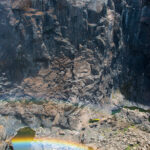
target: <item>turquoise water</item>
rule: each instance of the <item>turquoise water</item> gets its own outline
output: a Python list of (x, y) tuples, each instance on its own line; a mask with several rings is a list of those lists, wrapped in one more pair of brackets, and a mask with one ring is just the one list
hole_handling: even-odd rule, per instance
[(44, 142), (27, 142), (29, 143), (25, 142), (27, 143), (13, 143), (14, 150), (83, 150), (85, 149), (76, 147), (72, 146), (69, 146), (61, 144), (57, 143), (59, 144), (48, 143)]
[[(32, 146), (31, 143), (13, 143), (13, 146), (14, 150), (32, 150)], [(38, 150), (38, 149), (37, 148), (37, 150)]]

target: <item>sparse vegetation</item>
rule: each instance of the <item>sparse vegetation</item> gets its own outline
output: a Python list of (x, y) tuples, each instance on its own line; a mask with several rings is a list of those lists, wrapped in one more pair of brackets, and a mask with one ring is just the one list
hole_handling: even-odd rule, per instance
[(112, 111), (112, 115), (116, 115), (114, 114), (119, 113), (121, 112), (121, 108), (113, 110)]
[(89, 123), (93, 123), (98, 122), (101, 120), (99, 119), (91, 119), (90, 118)]
[(132, 150), (134, 148), (138, 147), (138, 144), (133, 144), (135, 145), (128, 145), (128, 147), (124, 150)]
[(148, 110), (145, 110), (145, 109), (134, 106), (124, 106), (121, 108), (112, 110), (112, 115), (115, 115), (116, 113), (120, 113), (122, 109), (123, 108), (131, 110), (139, 110), (139, 112), (150, 113), (150, 112), (149, 108)]
[(17, 138), (34, 138), (35, 136), (35, 131), (28, 127), (24, 127), (26, 128), (21, 128), (17, 133), (17, 134), (14, 138), (14, 139)]
[(150, 110), (145, 110), (145, 109), (134, 106), (128, 107), (130, 106), (125, 106), (123, 107), (131, 110), (140, 110), (138, 111), (143, 112), (148, 113), (146, 112), (150, 113)]
[(128, 131), (129, 128), (128, 127), (126, 128), (123, 129), (124, 132)]
[(131, 150), (133, 148), (129, 145), (125, 150)]

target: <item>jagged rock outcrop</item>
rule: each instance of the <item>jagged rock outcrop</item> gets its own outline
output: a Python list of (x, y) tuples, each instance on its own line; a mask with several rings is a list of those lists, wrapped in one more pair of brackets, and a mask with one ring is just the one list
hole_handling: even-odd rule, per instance
[[(0, 52), (1, 88), (1, 99), (29, 99), (40, 98), (47, 99), (54, 98), (64, 100), (89, 102), (92, 103), (108, 103), (110, 102), (109, 98), (113, 89), (117, 89), (125, 83), (122, 82), (125, 75), (132, 76), (129, 72), (128, 63), (130, 59), (126, 58), (130, 52), (130, 47), (128, 51), (125, 49), (124, 40), (132, 37), (133, 32), (128, 32), (128, 28), (134, 29), (132, 24), (129, 26), (132, 16), (129, 11), (130, 7), (133, 8), (136, 2), (130, 3), (132, 2), (109, 0), (81, 0), (44, 0), (26, 0), (22, 1), (18, 0), (4, 0), (0, 1), (1, 19), (0, 29), (1, 33), (0, 39), (1, 43)], [(133, 24), (137, 19), (133, 19)], [(127, 14), (131, 17), (127, 18)], [(123, 24), (121, 23), (127, 21)]]
[(22, 1), (18, 0), (2, 0), (0, 3), (1, 18), (0, 27), (1, 34), (0, 39), (1, 43), (0, 52), (0, 68), (1, 76), (0, 81), (1, 99), (38, 99), (47, 99), (54, 98), (64, 100), (89, 102), (92, 103), (110, 103), (110, 96), (113, 90), (120, 90), (126, 99), (146, 104), (149, 104), (149, 42), (149, 24), (146, 24), (141, 21), (143, 16), (149, 17), (149, 4), (143, 5), (137, 0), (133, 1), (123, 0), (125, 1), (107, 0), (74, 0), (26, 0)]
[[(1, 150), (4, 150), (7, 144), (9, 144), (12, 138), (16, 137), (17, 131), (25, 127), (31, 127), (35, 132), (35, 138), (58, 139), (80, 143), (88, 146), (93, 148), (93, 150), (109, 150), (107, 149), (118, 150), (127, 149), (128, 147), (137, 149), (138, 150), (149, 150), (150, 146), (150, 128), (149, 115), (150, 111), (147, 111), (130, 108), (124, 108), (119, 112), (112, 115), (105, 112), (98, 107), (94, 107), (90, 105), (86, 106), (80, 105), (73, 105), (69, 103), (66, 103), (50, 101), (46, 102), (42, 101), (39, 103), (32, 101), (18, 101), (14, 102), (5, 102), (1, 103), (0, 108), (0, 142)], [(50, 149), (45, 146), (37, 145), (33, 145), (32, 149), (42, 149), (40, 150)], [(25, 133), (26, 137), (28, 134), (31, 135), (31, 133)], [(95, 119), (98, 121), (90, 121)]]

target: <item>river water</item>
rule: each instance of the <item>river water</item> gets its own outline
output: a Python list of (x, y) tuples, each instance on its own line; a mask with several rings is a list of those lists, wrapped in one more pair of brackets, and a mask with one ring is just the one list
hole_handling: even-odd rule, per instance
[(16, 142), (12, 144), (14, 145), (13, 146), (14, 150), (88, 150), (87, 148), (81, 147), (80, 147), (73, 145), (71, 146), (68, 142), (68, 146), (67, 144), (58, 143), (42, 142)]

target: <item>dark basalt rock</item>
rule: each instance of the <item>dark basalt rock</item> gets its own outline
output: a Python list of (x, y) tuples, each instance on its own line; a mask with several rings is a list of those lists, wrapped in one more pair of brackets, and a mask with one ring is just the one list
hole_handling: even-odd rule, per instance
[(144, 6), (137, 0), (132, 1), (128, 0), (119, 1), (115, 0), (49, 0), (42, 1), (26, 0), (22, 1), (18, 0), (13, 1), (9, 0), (1, 0), (0, 5), (1, 18), (0, 25), (0, 99), (48, 99), (53, 98), (67, 100), (71, 100), (75, 98), (80, 101), (96, 103), (111, 103), (110, 96), (113, 90), (119, 89), (126, 99), (149, 105), (149, 99), (150, 95), (149, 88), (149, 59), (150, 55), (149, 50), (150, 47), (149, 42), (149, 23), (141, 21), (145, 17), (149, 17), (149, 6), (145, 2)]

